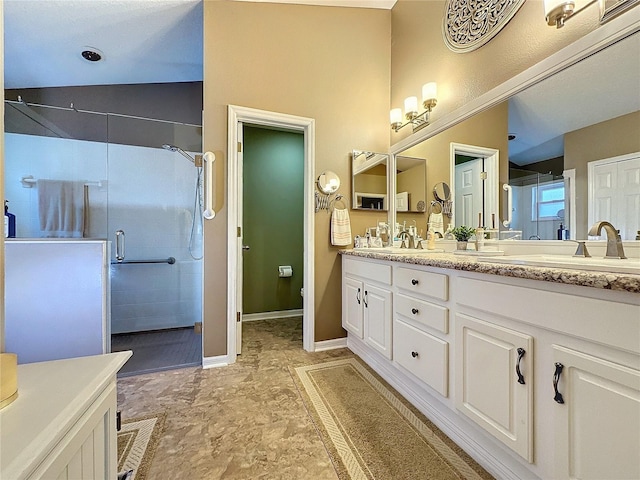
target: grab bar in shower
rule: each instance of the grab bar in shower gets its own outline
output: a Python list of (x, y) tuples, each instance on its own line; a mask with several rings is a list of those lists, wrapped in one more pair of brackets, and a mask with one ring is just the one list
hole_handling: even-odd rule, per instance
[(204, 206), (203, 217), (209, 220), (215, 218), (215, 212), (213, 208), (213, 170), (215, 158), (215, 154), (209, 151), (203, 154), (204, 168), (203, 166), (205, 179), (204, 184)]
[(122, 229), (115, 231), (116, 241), (116, 254), (115, 254), (117, 262), (122, 262), (125, 257), (125, 233)]
[(166, 263), (172, 265), (176, 263), (176, 259), (174, 257), (170, 257), (166, 259), (160, 259), (138, 260), (116, 261), (110, 263), (114, 265), (123, 264), (162, 264)]

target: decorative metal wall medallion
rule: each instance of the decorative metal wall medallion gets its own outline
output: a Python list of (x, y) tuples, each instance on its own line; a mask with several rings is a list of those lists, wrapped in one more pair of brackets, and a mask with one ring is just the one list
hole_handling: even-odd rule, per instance
[(443, 25), (443, 37), (448, 48), (457, 53), (466, 53), (477, 49), (492, 39), (510, 20), (524, 3), (526, 0), (447, 0)]

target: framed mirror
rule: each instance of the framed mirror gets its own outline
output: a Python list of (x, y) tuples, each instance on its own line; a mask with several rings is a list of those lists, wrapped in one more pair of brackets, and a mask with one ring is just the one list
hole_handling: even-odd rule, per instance
[(352, 198), (353, 200), (352, 209), (363, 210), (386, 211), (388, 208), (388, 177), (389, 155), (385, 154), (368, 151), (354, 150), (352, 153)]
[[(453, 197), (458, 186), (453, 179), (450, 155), (450, 143), (472, 145), (499, 151), (496, 171), (492, 175), (496, 183), (485, 191), (496, 197), (498, 224), (507, 218), (509, 213), (513, 216), (511, 228), (522, 231), (521, 239), (557, 240), (561, 222), (564, 238), (587, 239), (590, 217), (611, 221), (620, 231), (623, 240), (633, 240), (640, 225), (640, 214), (624, 207), (602, 208), (598, 206), (619, 204), (621, 194), (618, 188), (598, 193), (594, 187), (595, 177), (589, 177), (589, 163), (595, 169), (594, 161), (608, 165), (616, 159), (627, 161), (640, 157), (640, 96), (637, 91), (640, 80), (640, 34), (611, 29), (606, 38), (602, 31), (582, 40), (580, 58), (574, 58), (577, 48), (567, 48), (482, 96), (474, 106), (475, 115), (461, 113), (457, 119), (447, 118), (448, 128), (440, 126), (434, 133), (418, 132), (392, 147), (393, 156), (416, 156), (428, 159), (427, 185), (450, 182)], [(513, 188), (513, 204), (507, 207), (507, 195), (502, 189), (503, 184), (513, 184), (517, 188), (518, 177), (532, 176), (520, 181), (524, 189)], [(616, 171), (639, 172), (632, 164), (616, 162)], [(640, 184), (628, 184), (628, 195), (640, 195)], [(491, 227), (491, 208), (485, 206), (484, 224)], [(457, 222), (460, 200), (453, 200), (453, 220)], [(528, 86), (514, 94), (513, 84)], [(640, 173), (624, 177), (640, 178)], [(477, 217), (470, 226), (477, 224)]]
[(317, 184), (318, 188), (322, 193), (327, 194), (333, 194), (339, 189), (340, 185), (340, 179), (338, 175), (332, 171), (323, 171), (319, 176), (317, 180)]

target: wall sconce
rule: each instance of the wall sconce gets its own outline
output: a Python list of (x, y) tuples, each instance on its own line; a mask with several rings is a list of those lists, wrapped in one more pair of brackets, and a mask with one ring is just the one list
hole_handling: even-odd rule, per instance
[(434, 81), (426, 84), (422, 88), (422, 104), (424, 111), (420, 113), (418, 107), (418, 100), (416, 96), (407, 97), (404, 101), (404, 119), (407, 120), (403, 122), (403, 115), (401, 108), (395, 108), (390, 111), (390, 118), (391, 128), (396, 132), (407, 125), (411, 124), (414, 132), (419, 129), (429, 124), (429, 115), (432, 110), (437, 104), (437, 85)]
[(591, 0), (586, 2), (582, 1), (578, 1), (578, 4), (583, 4), (576, 9), (576, 1), (570, 0), (544, 0), (544, 4), (546, 19), (549, 26), (556, 26), (558, 29), (564, 26), (565, 21), (574, 14), (576, 14), (592, 4), (596, 3), (597, 0)]

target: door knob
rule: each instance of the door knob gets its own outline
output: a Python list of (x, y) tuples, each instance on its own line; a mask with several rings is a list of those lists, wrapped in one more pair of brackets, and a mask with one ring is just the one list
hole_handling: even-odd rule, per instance
[(247, 251), (251, 250), (250, 249), (250, 246), (246, 245), (243, 245), (242, 248), (242, 250)]

